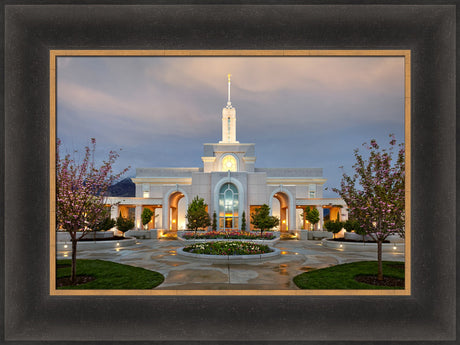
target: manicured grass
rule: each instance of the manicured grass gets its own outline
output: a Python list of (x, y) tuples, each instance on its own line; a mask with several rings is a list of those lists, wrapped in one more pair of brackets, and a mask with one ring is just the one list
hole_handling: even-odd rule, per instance
[[(358, 282), (353, 278), (358, 275), (377, 275), (378, 268), (377, 261), (367, 261), (363, 262), (357, 262), (339, 265), (300, 274), (293, 279), (294, 283), (300, 288), (305, 289), (403, 289), (396, 287), (391, 287), (377, 286)], [(399, 262), (383, 261), (383, 272), (384, 276), (404, 279), (404, 262)]]
[[(157, 272), (151, 271), (141, 268), (100, 260), (83, 260), (77, 260), (77, 276), (92, 276), (97, 279), (88, 283), (75, 286), (71, 286), (59, 287), (59, 289), (151, 289), (161, 284), (164, 280), (164, 276)], [(70, 277), (71, 269), (71, 260), (57, 260), (58, 265), (56, 278), (66, 277)], [(68, 266), (60, 268), (63, 264)]]

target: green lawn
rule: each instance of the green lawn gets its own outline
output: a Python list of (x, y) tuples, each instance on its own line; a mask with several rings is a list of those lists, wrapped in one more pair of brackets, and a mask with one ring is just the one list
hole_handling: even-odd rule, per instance
[[(164, 280), (164, 276), (157, 272), (151, 271), (141, 268), (100, 260), (83, 260), (77, 260), (77, 276), (81, 275), (92, 276), (97, 279), (85, 284), (74, 286), (59, 287), (58, 289), (151, 289), (161, 284)], [(71, 260), (58, 260), (56, 265), (69, 265), (65, 267), (57, 268), (56, 278), (66, 277), (70, 277), (71, 269)]]
[[(377, 261), (366, 261), (364, 262), (357, 262), (339, 265), (300, 274), (293, 279), (294, 283), (300, 288), (305, 289), (403, 289), (396, 287), (376, 286), (358, 282), (353, 278), (358, 275), (377, 275), (378, 268)], [(404, 262), (399, 262), (383, 261), (383, 272), (384, 276), (404, 279)]]

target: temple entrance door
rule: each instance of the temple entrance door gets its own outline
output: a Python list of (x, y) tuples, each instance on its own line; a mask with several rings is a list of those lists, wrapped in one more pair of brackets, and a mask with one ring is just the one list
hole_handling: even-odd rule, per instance
[(227, 231), (238, 230), (239, 228), (239, 216), (238, 212), (239, 204), (239, 195), (237, 187), (231, 183), (226, 183), (219, 189), (219, 230)]

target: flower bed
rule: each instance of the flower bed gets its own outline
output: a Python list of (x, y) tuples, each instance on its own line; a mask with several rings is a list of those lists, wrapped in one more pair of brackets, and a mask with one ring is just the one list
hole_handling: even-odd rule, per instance
[(193, 244), (183, 248), (183, 251), (196, 254), (217, 255), (256, 255), (269, 253), (274, 251), (266, 245), (262, 245), (248, 242), (232, 241), (234, 242), (211, 242), (199, 243)]
[(271, 240), (275, 238), (275, 235), (272, 233), (263, 233), (261, 237), (260, 232), (254, 233), (256, 232), (241, 232), (235, 231), (231, 232), (213, 231), (203, 233), (187, 232), (182, 236), (185, 239), (238, 239), (261, 240)]

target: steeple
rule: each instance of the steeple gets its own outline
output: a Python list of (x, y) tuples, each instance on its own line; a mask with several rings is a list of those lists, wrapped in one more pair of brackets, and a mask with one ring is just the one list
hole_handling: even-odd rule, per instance
[(228, 74), (228, 99), (226, 107), (223, 108), (222, 115), (222, 140), (218, 143), (240, 143), (236, 139), (236, 109), (232, 106), (231, 101), (231, 95), (230, 91), (231, 85), (231, 74)]
[(226, 108), (232, 108), (231, 103), (231, 96), (230, 92), (231, 86), (231, 74), (228, 74), (228, 99)]

